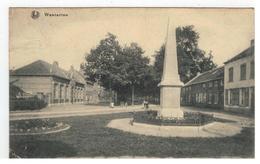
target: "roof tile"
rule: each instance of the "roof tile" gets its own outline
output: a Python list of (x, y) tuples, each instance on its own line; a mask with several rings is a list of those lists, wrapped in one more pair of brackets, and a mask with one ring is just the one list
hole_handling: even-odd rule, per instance
[(208, 71), (198, 75), (191, 80), (184, 85), (187, 86), (191, 85), (205, 82), (224, 78), (224, 66), (220, 67), (219, 67), (215, 69)]

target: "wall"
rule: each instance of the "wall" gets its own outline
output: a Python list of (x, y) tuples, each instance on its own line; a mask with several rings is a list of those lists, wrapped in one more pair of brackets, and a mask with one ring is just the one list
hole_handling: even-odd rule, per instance
[(47, 76), (10, 76), (10, 81), (18, 80), (13, 84), (19, 87), (24, 90), (24, 91), (28, 93), (35, 94), (38, 92), (43, 92), (44, 94), (49, 93), (51, 93), (51, 77)]
[[(224, 68), (225, 69), (224, 78), (225, 83), (224, 87), (225, 89), (238, 88), (249, 87), (253, 87), (255, 84), (254, 79), (250, 79), (250, 63), (253, 59), (254, 61), (254, 56), (250, 56), (243, 58), (233, 62), (226, 64)], [(240, 65), (246, 63), (246, 80), (240, 80)], [(229, 78), (229, 68), (231, 68), (232, 66), (234, 70), (233, 73), (233, 82), (228, 82)]]
[[(223, 103), (224, 101), (224, 88), (223, 79), (218, 79), (216, 80), (214, 80), (206, 82), (183, 87), (181, 93), (181, 105), (185, 105), (201, 107), (208, 108), (223, 109), (224, 105)], [(201, 93), (205, 94), (205, 95), (204, 99), (202, 95), (202, 98), (203, 100), (200, 102), (196, 101), (196, 94), (198, 94)], [(215, 97), (216, 93), (218, 97), (218, 102), (216, 105), (214, 102)], [(211, 103), (209, 103), (209, 98), (210, 94), (208, 93), (211, 93)], [(216, 81), (218, 85), (219, 86), (215, 86), (214, 83)], [(210, 82), (213, 85), (211, 86), (210, 87)], [(214, 96), (214, 100), (213, 98)]]

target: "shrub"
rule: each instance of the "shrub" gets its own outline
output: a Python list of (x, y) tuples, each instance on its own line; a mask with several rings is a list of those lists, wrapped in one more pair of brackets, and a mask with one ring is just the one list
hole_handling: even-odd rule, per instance
[(33, 120), (25, 120), (27, 121), (22, 120), (11, 122), (11, 125), (10, 123), (11, 130), (16, 129), (21, 129), (25, 130), (29, 129), (38, 128), (46, 127), (47, 129), (47, 127), (52, 128), (58, 125), (57, 124), (57, 123), (49, 119), (35, 119)]
[(34, 110), (43, 108), (47, 106), (47, 103), (42, 99), (40, 99), (35, 96), (36, 97), (22, 98), (18, 98), (20, 99), (14, 98), (16, 99), (10, 99), (10, 109), (11, 111), (18, 110)]
[(171, 118), (161, 118), (157, 117), (157, 111), (145, 111), (147, 112), (138, 113), (134, 115), (134, 121), (136, 122), (152, 124), (159, 125), (167, 125), (171, 126), (172, 125), (191, 126), (197, 126), (206, 124), (214, 121), (214, 119), (213, 115), (201, 113), (199, 112), (184, 112), (184, 118), (179, 119)]

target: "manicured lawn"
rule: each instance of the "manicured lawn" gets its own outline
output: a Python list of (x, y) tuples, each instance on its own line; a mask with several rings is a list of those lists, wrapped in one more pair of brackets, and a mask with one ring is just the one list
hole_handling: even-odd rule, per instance
[(232, 137), (218, 138), (165, 138), (146, 136), (123, 132), (118, 130), (106, 128), (106, 124), (112, 119), (129, 117), (131, 115), (127, 113), (117, 114), (93, 116), (71, 117), (50, 119), (60, 122), (66, 123), (72, 125), (69, 130), (58, 133), (32, 136), (10, 136), (10, 148), (14, 150), (17, 155), (26, 158), (66, 157), (117, 157), (121, 156), (152, 157), (158, 157), (165, 158), (169, 157), (178, 158), (201, 157), (207, 158), (208, 157), (214, 158), (225, 157), (231, 157), (254, 158), (254, 128), (247, 128), (243, 129), (242, 133)]

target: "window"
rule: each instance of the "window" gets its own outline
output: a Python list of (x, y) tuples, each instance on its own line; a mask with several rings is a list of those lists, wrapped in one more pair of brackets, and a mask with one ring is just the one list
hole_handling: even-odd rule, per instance
[(218, 87), (218, 81), (214, 81), (214, 87)]
[(206, 92), (204, 92), (203, 95), (203, 103), (206, 103)]
[(212, 93), (209, 93), (208, 96), (208, 104), (211, 104), (212, 102)]
[(59, 92), (58, 86), (56, 83), (54, 86), (54, 98), (58, 98), (59, 97), (59, 93), (58, 90)]
[(240, 80), (246, 80), (246, 64), (242, 64), (241, 66), (240, 64)]
[(208, 86), (211, 87), (213, 86), (213, 82), (209, 82)]
[(237, 105), (238, 107), (239, 103), (239, 89), (231, 89), (230, 92), (230, 105)]
[(64, 86), (64, 97), (66, 100), (67, 96), (67, 86)]
[(202, 85), (203, 88), (206, 88), (206, 84), (204, 82)]
[(217, 104), (223, 104), (224, 98), (224, 92), (221, 92), (219, 95), (219, 103)]
[(251, 61), (250, 66), (250, 79), (254, 79), (254, 72), (255, 74), (254, 69), (254, 61), (255, 60)]
[(62, 86), (60, 84), (59, 91), (59, 97), (57, 98), (62, 98), (62, 92), (63, 94), (62, 90)]
[(228, 94), (229, 90), (226, 89), (225, 92), (225, 104), (228, 105), (229, 104), (228, 99)]
[(67, 89), (67, 93), (66, 91), (67, 95), (66, 97), (68, 100), (70, 91), (68, 86), (66, 87)]
[(220, 86), (223, 86), (224, 84), (222, 79), (220, 82)]
[(241, 100), (241, 106), (248, 106), (249, 104), (249, 88), (242, 88), (241, 91), (241, 97), (242, 95)]
[(61, 98), (64, 98), (64, 92), (65, 94), (64, 89), (64, 87), (62, 85), (60, 86)]
[(214, 104), (218, 104), (218, 93), (215, 93), (214, 100)]
[(191, 103), (191, 94), (189, 94), (188, 97), (188, 102)]
[(229, 82), (233, 82), (233, 67), (232, 67), (230, 68), (229, 69)]
[(200, 103), (203, 103), (203, 93), (200, 93)]

